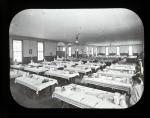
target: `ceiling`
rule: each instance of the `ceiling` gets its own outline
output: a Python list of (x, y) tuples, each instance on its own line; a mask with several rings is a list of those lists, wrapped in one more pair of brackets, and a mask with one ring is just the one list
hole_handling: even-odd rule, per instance
[(24, 10), (20, 12), (14, 16), (11, 22), (9, 31), (10, 35), (15, 35), (32, 37), (58, 41), (67, 42), (75, 42), (76, 34), (80, 33), (79, 38), (79, 42), (82, 44), (86, 44), (90, 45), (101, 46), (106, 45), (111, 43), (112, 45), (131, 44), (139, 44), (143, 43), (144, 37), (143, 25), (141, 20), (136, 13), (132, 12), (131, 10), (118, 8), (119, 9), (30, 9)]

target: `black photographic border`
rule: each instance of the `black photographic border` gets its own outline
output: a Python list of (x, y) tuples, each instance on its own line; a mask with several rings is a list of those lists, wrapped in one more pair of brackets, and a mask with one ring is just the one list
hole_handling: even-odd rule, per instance
[[(148, 70), (149, 69), (145, 69), (148, 67), (148, 48), (147, 50), (148, 40), (147, 36), (148, 32), (147, 19), (148, 13), (148, 9), (145, 4), (143, 0), (137, 0), (133, 1), (129, 0), (101, 0), (93, 1), (95, 0), (90, 1), (86, 0), (82, 1), (78, 0), (69, 0), (65, 1), (61, 0), (51, 0), (43, 1), (33, 0), (26, 1), (28, 0), (8, 0), (6, 4), (7, 4), (6, 9), (3, 13), (8, 15), (7, 18), (6, 28), (4, 29), (6, 32), (6, 38), (2, 39), (5, 44), (1, 53), (3, 53), (3, 50), (7, 48), (7, 53), (5, 50), (5, 54), (6, 58), (4, 58), (5, 64), (4, 62), (2, 67), (5, 67), (2, 72), (5, 72), (4, 76), (0, 79), (2, 79), (2, 101), (1, 101), (3, 105), (2, 109), (6, 111), (8, 111), (3, 114), (8, 117), (14, 117), (12, 116), (19, 117), (27, 117), (26, 115), (34, 117), (40, 116), (43, 117), (55, 117), (59, 114), (61, 118), (63, 113), (63, 117), (67, 116), (71, 117), (79, 115), (85, 117), (89, 115), (94, 116), (101, 117), (109, 115), (109, 117), (122, 116), (130, 117), (132, 114), (135, 118), (135, 115), (141, 114), (145, 115), (144, 112), (149, 108), (145, 107), (148, 105), (148, 96), (146, 96), (148, 92), (148, 77), (146, 74)], [(82, 9), (87, 8), (126, 8), (131, 10), (138, 14), (142, 21), (144, 26), (144, 52), (145, 56), (144, 65), (144, 93), (140, 101), (134, 106), (130, 108), (124, 109), (118, 110), (120, 109), (106, 109), (108, 110), (102, 109), (98, 110), (86, 109), (31, 109), (25, 108), (17, 104), (13, 99), (10, 92), (9, 83), (9, 30), (9, 26), (12, 19), (17, 13), (25, 9), (32, 9), (37, 9), (41, 8), (46, 9), (65, 8), (67, 9), (78, 8)], [(27, 114), (30, 113), (29, 115)], [(44, 115), (46, 114), (47, 116)]]

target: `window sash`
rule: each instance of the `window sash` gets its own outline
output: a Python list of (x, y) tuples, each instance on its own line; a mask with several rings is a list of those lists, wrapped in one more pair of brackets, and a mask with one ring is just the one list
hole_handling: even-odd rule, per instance
[(22, 51), (22, 42), (21, 41), (13, 40), (13, 51)]
[(117, 55), (120, 55), (120, 49), (121, 48), (117, 47)]
[(132, 46), (129, 46), (129, 55), (132, 56), (133, 54), (132, 50)]
[(66, 49), (67, 48), (63, 47), (63, 51), (66, 51)]
[(93, 48), (91, 48), (91, 53), (93, 56)]
[(69, 56), (71, 56), (71, 47), (69, 47)]
[(97, 48), (95, 48), (96, 50), (95, 49), (96, 55), (97, 57)]
[(87, 46), (87, 55), (89, 55), (89, 50)]
[(38, 42), (38, 51), (43, 51), (43, 43), (42, 42)]
[(45, 59), (44, 58), (43, 43), (44, 42), (38, 42), (38, 61)]
[(13, 40), (13, 61), (17, 60), (15, 61), (19, 62), (22, 62), (22, 41), (18, 40)]
[(108, 48), (107, 46), (106, 49), (106, 55), (109, 55)]
[(43, 51), (38, 51), (38, 60), (43, 60), (44, 59), (43, 56)]

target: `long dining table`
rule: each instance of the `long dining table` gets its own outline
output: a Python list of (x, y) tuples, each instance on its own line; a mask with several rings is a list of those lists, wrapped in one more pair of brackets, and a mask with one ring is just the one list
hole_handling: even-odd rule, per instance
[(117, 78), (113, 77), (115, 78), (104, 76), (99, 76), (98, 78), (94, 77), (84, 77), (81, 82), (83, 83), (96, 85), (97, 86), (105, 87), (117, 90), (123, 91), (129, 94), (130, 94), (131, 88), (132, 90), (132, 84), (126, 80), (128, 79), (126, 78)]
[(63, 70), (51, 70), (53, 69), (50, 70), (45, 72), (44, 75), (52, 77), (56, 77), (58, 80), (63, 81), (64, 80), (65, 81), (66, 79), (67, 82), (71, 82), (75, 83), (75, 77), (79, 76), (79, 73), (71, 71)]
[(24, 71), (26, 71), (32, 73), (38, 74), (43, 73), (49, 70), (48, 68), (42, 67), (36, 67), (26, 66), (25, 68), (24, 66)]
[[(61, 87), (55, 87), (55, 90), (52, 95), (52, 98), (56, 98), (62, 101), (62, 108), (63, 106), (63, 102), (65, 102), (69, 104), (73, 105), (79, 108), (87, 108), (102, 109), (100, 108), (107, 109), (116, 109), (127, 108), (127, 105), (115, 102), (113, 102), (117, 99), (119, 101), (123, 100), (123, 96), (121, 95), (119, 93), (120, 97), (115, 97), (115, 93), (105, 91), (92, 88), (79, 85), (75, 84), (71, 84), (64, 86), (60, 88)], [(122, 99), (121, 97), (122, 96)], [(125, 100), (124, 101), (125, 103)]]
[(84, 74), (86, 74), (92, 72), (91, 68), (83, 67), (78, 67), (74, 66), (76, 67), (67, 67), (63, 70), (68, 70), (78, 72)]
[(110, 70), (114, 70), (128, 73), (133, 74), (135, 73), (135, 69), (130, 67), (122, 66), (109, 66), (111, 67), (106, 67), (106, 69)]
[(58, 84), (57, 80), (51, 78), (43, 77), (45, 76), (41, 76), (34, 74), (30, 74), (32, 75), (27, 75), (29, 76), (25, 75), (20, 77), (18, 77), (15, 79), (15, 83), (17, 83), (27, 87), (35, 91), (38, 96), (39, 92), (46, 88), (50, 86), (52, 86), (56, 84)]

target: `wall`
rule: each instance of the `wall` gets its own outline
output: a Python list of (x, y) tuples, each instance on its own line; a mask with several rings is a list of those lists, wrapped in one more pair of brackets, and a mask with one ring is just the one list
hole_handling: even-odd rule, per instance
[(109, 46), (109, 53), (111, 53), (116, 54), (117, 50), (115, 46), (111, 46), (110, 48)]
[[(50, 57), (50, 53), (52, 53), (52, 56), (56, 55), (56, 50), (57, 42), (54, 42), (43, 39), (38, 39), (30, 37), (14, 36), (10, 36), (9, 41), (10, 55), (9, 53), (11, 59), (13, 55), (12, 54), (12, 49), (13, 51), (12, 44), (12, 40), (22, 40), (23, 48), (22, 47), (23, 51), (23, 62), (27, 63), (29, 62), (31, 58), (29, 57), (33, 57), (33, 60), (37, 61), (37, 43), (38, 41), (42, 41), (44, 44), (44, 56), (48, 57), (46, 56)], [(32, 49), (32, 54), (29, 54), (29, 49)]]
[[(133, 50), (133, 54), (140, 53), (143, 51), (143, 44), (134, 44), (136, 45), (131, 45)], [(128, 55), (129, 49), (129, 45), (120, 45), (119, 48), (120, 46), (120, 54), (123, 55), (125, 54)], [(109, 55), (111, 53), (112, 54), (116, 54), (117, 49), (115, 48), (117, 47), (119, 46), (110, 46), (112, 47), (109, 47)], [(101, 47), (98, 47), (98, 53), (101, 54), (105, 54), (105, 48), (107, 47), (103, 46), (99, 46)]]
[(107, 47), (100, 46), (102, 47), (98, 47), (98, 53), (103, 54), (105, 54), (105, 48)]
[[(44, 56), (49, 57), (51, 52), (53, 57), (55, 55), (56, 55), (57, 46), (57, 42), (47, 40), (43, 39), (39, 39), (28, 37), (15, 36), (11, 37), (10, 35), (9, 41), (10, 55), (9, 53), (11, 59), (12, 57), (12, 40), (14, 39), (18, 40), (22, 40), (23, 42), (23, 58), (24, 58), (28, 57), (27, 58), (31, 57), (31, 56), (35, 58), (36, 61), (37, 55), (37, 41), (43, 41), (44, 43)], [(131, 46), (133, 46), (133, 54), (136, 53), (141, 53), (143, 51), (143, 47), (145, 47), (141, 44), (136, 44)], [(125, 54), (128, 55), (128, 49), (129, 51), (128, 47), (130, 46), (126, 45), (121, 45), (119, 46), (120, 48), (120, 54), (123, 55)], [(99, 46), (98, 49), (98, 54), (104, 54), (105, 56), (105, 48), (107, 47), (103, 46)], [(81, 46), (79, 46), (79, 54), (82, 54), (82, 52), (86, 53), (86, 47), (88, 47), (85, 45)], [(109, 53), (116, 54), (116, 47), (118, 46), (111, 46), (111, 49), (109, 46), (110, 50), (109, 48)], [(72, 54), (75, 54), (75, 46), (71, 46), (71, 50)], [(89, 46), (88, 45), (89, 49), (89, 54), (91, 54), (91, 47), (93, 46)], [(29, 49), (32, 49), (32, 55), (29, 54)], [(62, 51), (62, 48), (61, 49)]]
[(143, 51), (143, 45), (134, 45), (133, 48), (133, 53), (139, 53)]
[(44, 55), (46, 56), (50, 56), (50, 53), (52, 53), (52, 56), (56, 55), (57, 43), (55, 42), (49, 41), (45, 41), (44, 44), (45, 45), (44, 48), (45, 46), (44, 51)]
[(120, 53), (124, 54), (127, 53), (128, 55), (129, 50), (128, 52), (129, 48), (129, 46), (127, 45), (123, 46), (120, 46)]
[[(23, 57), (36, 57), (37, 55), (37, 41), (31, 40), (23, 40)], [(32, 54), (29, 54), (29, 49), (32, 49)]]

